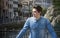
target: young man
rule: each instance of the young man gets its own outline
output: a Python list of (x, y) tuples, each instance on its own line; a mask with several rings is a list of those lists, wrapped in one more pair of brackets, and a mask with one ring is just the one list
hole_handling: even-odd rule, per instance
[(56, 33), (54, 31), (54, 29), (53, 29), (51, 24), (48, 19), (45, 18), (41, 16), (42, 8), (39, 6), (35, 6), (34, 8), (33, 6), (32, 12), (33, 16), (27, 19), (24, 25), (24, 26), (17, 36), (16, 38), (20, 38), (23, 37), (23, 36), (26, 32), (28, 28), (30, 30), (30, 34), (29, 38), (45, 38), (46, 30), (47, 29), (51, 35), (52, 37), (53, 38), (57, 38)]

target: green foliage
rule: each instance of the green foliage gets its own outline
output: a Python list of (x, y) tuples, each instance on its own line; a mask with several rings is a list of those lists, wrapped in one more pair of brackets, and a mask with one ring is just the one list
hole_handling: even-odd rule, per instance
[(60, 0), (53, 0), (53, 4), (56, 6), (60, 6)]
[(45, 12), (46, 14), (47, 9), (46, 8), (42, 10), (42, 16), (44, 16)]

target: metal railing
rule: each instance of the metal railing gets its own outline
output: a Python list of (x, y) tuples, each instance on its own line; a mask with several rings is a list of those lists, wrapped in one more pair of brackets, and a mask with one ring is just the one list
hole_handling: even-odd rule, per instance
[[(16, 38), (16, 37), (20, 31), (21, 30), (15, 30), (14, 28), (10, 30), (9, 30), (6, 28), (2, 29), (4, 30), (0, 30), (0, 38)], [(24, 38), (28, 38), (29, 36), (29, 30), (27, 30), (27, 31), (23, 37)], [(45, 38), (51, 38), (50, 34), (47, 32), (45, 36), (47, 37)]]
[[(13, 30), (7, 30), (5, 27), (5, 29), (0, 31), (0, 38), (16, 38), (16, 37), (20, 30), (16, 30), (12, 29)], [(28, 38), (29, 34), (29, 31), (27, 31), (25, 35), (24, 34), (23, 38)]]
[(0, 19), (0, 25), (5, 24), (9, 24), (16, 23), (20, 23), (21, 21), (24, 22), (25, 20), (25, 18), (21, 17), (23, 18), (19, 17), (15, 17), (12, 19), (8, 18), (4, 18)]

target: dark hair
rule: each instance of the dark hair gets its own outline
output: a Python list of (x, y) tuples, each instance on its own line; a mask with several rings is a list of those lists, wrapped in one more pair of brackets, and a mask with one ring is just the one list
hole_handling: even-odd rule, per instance
[(33, 6), (33, 8), (35, 8), (38, 12), (42, 12), (42, 7), (38, 5), (39, 6)]

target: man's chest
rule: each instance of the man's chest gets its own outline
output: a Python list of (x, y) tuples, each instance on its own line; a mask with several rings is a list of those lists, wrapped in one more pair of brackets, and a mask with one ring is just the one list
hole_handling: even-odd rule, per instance
[(45, 21), (41, 20), (42, 21), (30, 21), (30, 29), (45, 29), (46, 27), (46, 25)]

